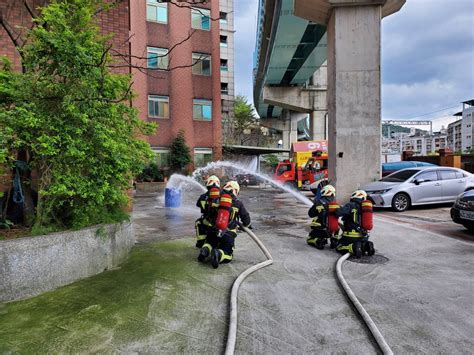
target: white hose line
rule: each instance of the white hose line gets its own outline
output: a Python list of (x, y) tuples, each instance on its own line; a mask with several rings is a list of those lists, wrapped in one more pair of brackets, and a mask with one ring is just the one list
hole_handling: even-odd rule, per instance
[(359, 313), (362, 317), (364, 321), (373, 335), (383, 353), (383, 354), (387, 354), (392, 355), (394, 354), (377, 327), (371, 318), (350, 288), (343, 276), (341, 269), (342, 263), (347, 260), (350, 255), (348, 252), (338, 259), (336, 266), (336, 270), (337, 276), (345, 292)]
[(230, 318), (227, 341), (225, 355), (233, 355), (235, 350), (236, 337), (237, 329), (237, 298), (240, 285), (247, 276), (256, 271), (273, 263), (273, 259), (269, 252), (262, 243), (252, 231), (247, 228), (242, 226), (242, 228), (256, 243), (260, 248), (267, 258), (268, 260), (255, 265), (247, 269), (239, 275), (233, 284), (231, 292), (230, 307)]

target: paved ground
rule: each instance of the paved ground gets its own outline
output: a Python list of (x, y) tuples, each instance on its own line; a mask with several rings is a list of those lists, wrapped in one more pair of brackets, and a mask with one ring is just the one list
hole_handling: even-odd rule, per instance
[[(194, 203), (198, 195), (188, 192), (185, 208), (165, 209), (159, 195), (137, 196), (134, 215), (138, 243), (129, 261), (120, 268), (26, 301), (0, 305), (0, 352), (27, 352), (184, 353), (221, 353), (224, 348), (227, 329), (229, 289), (237, 275), (249, 266), (264, 260), (264, 256), (246, 234), (239, 234), (236, 244), (235, 261), (214, 271), (209, 265), (196, 263), (197, 250), (194, 246), (193, 220), (198, 216)], [(256, 233), (274, 256), (274, 264), (253, 274), (243, 283), (239, 296), (239, 320), (236, 353), (280, 354), (287, 353), (331, 353), (368, 354), (378, 352), (366, 329), (347, 302), (335, 280), (335, 265), (338, 255), (331, 250), (319, 251), (305, 244), (309, 221), (306, 215), (307, 209), (288, 194), (269, 189), (248, 188), (242, 191), (242, 198), (251, 213)], [(474, 286), (472, 279), (474, 243), (430, 233), (426, 230), (441, 232), (426, 225), (444, 225), (448, 223), (428, 220), (425, 210), (413, 210), (402, 217), (389, 212), (378, 213), (372, 236), (380, 263), (372, 264), (346, 262), (343, 271), (349, 283), (396, 353), (470, 353), (474, 346), (471, 336), (474, 332), (472, 297)], [(445, 207), (431, 213), (437, 218), (444, 219)]]

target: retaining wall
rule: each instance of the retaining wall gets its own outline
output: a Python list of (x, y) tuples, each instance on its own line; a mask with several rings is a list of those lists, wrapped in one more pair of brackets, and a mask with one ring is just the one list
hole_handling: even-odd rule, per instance
[(77, 231), (71, 231), (55, 233), (48, 235), (24, 238), (14, 240), (0, 241), (0, 301), (12, 301), (33, 296), (99, 273), (116, 266), (126, 259), (135, 242), (132, 221), (119, 224), (92, 227)]

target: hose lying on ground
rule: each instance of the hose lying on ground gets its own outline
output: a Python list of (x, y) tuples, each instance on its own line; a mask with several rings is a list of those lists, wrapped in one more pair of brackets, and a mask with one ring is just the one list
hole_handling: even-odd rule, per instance
[(344, 290), (347, 295), (363, 319), (366, 324), (373, 335), (383, 354), (390, 355), (394, 354), (377, 327), (371, 318), (350, 288), (343, 276), (341, 268), (343, 262), (349, 258), (350, 254), (348, 252), (338, 259), (336, 266), (336, 271), (338, 279)]
[(261, 241), (257, 237), (251, 230), (245, 227), (241, 226), (241, 227), (256, 243), (260, 248), (265, 255), (268, 260), (255, 265), (247, 269), (239, 275), (232, 286), (230, 304), (230, 318), (227, 341), (225, 355), (230, 355), (234, 354), (235, 348), (237, 328), (237, 298), (240, 285), (247, 276), (256, 271), (273, 263), (272, 257)]

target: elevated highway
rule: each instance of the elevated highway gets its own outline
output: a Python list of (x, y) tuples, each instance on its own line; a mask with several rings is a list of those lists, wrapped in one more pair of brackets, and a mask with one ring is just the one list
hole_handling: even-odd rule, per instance
[(340, 185), (342, 194), (347, 196), (350, 190), (380, 177), (380, 154), (380, 31), (381, 19), (400, 10), (406, 0), (260, 0), (259, 7), (256, 48), (254, 55), (254, 103), (264, 125), (282, 131), (283, 147), (288, 149), (291, 143), (298, 140), (297, 123), (310, 116), (309, 133), (311, 139), (329, 139), (330, 178), (336, 185)]

